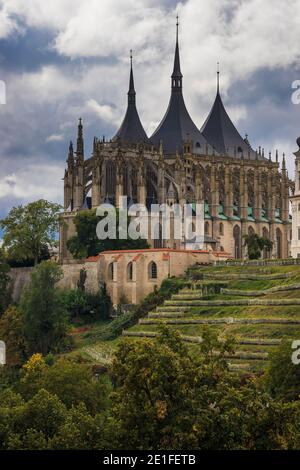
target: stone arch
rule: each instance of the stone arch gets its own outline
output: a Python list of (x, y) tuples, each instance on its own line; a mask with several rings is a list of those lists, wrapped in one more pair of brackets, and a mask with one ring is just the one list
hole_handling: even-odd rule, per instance
[(149, 279), (157, 279), (158, 275), (158, 273), (157, 264), (153, 261), (151, 261), (148, 266), (148, 273)]
[(131, 262), (129, 262), (127, 266), (127, 271), (126, 269), (127, 275), (127, 281), (133, 281), (133, 263)]
[(115, 268), (114, 264), (116, 263), (112, 262), (108, 265), (108, 279), (110, 280), (114, 280), (115, 272)]

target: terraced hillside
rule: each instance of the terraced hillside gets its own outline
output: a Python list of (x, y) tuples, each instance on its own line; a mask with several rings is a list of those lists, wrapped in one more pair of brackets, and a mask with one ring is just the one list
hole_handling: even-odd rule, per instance
[(216, 330), (222, 339), (231, 334), (235, 337), (237, 345), (236, 354), (227, 358), (232, 369), (251, 370), (259, 370), (266, 365), (270, 351), (278, 346), (284, 338), (293, 339), (300, 339), (300, 266), (281, 266), (259, 267), (249, 265), (240, 267), (194, 267), (189, 273), (188, 286), (147, 316), (139, 321), (139, 324), (123, 332), (124, 336), (135, 338), (146, 336), (152, 337), (158, 334), (158, 326), (163, 323), (180, 332), (184, 340), (190, 343), (192, 350), (197, 354), (197, 345), (201, 340), (202, 329), (206, 325)]

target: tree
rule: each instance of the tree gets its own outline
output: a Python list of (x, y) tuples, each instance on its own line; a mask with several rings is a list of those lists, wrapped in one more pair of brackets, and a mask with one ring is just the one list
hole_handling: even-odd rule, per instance
[(181, 343), (178, 334), (166, 332), (160, 340), (153, 340), (145, 339), (135, 342), (124, 340), (120, 345), (112, 366), (112, 373), (115, 379), (116, 389), (113, 395), (113, 418), (111, 434), (111, 439), (115, 441), (113, 445), (120, 449), (156, 449), (195, 448), (197, 441), (197, 430), (193, 429), (195, 421), (196, 397), (194, 392), (197, 379), (197, 368), (190, 356), (186, 347)]
[[(97, 238), (96, 229), (97, 225), (101, 218), (96, 216), (96, 209), (79, 211), (74, 218), (74, 223), (78, 234), (67, 241), (67, 248), (76, 259), (79, 259), (97, 255), (101, 252), (107, 250), (138, 249), (142, 249), (149, 248), (147, 241), (143, 239), (133, 240), (129, 238), (127, 239), (111, 239), (101, 240)], [(119, 226), (119, 213), (117, 210), (117, 229)]]
[(71, 321), (76, 323), (81, 322), (85, 324), (97, 321), (98, 320), (109, 320), (112, 309), (112, 303), (105, 284), (99, 288), (98, 292), (94, 294), (78, 288), (64, 292), (63, 297), (66, 309), (68, 311)]
[(252, 234), (246, 235), (244, 236), (245, 244), (248, 248), (248, 257), (253, 260), (255, 259), (259, 259), (261, 256), (261, 254), (264, 249), (268, 252), (271, 252), (273, 245), (273, 243), (266, 237), (261, 237), (254, 233), (250, 233)]
[(35, 266), (37, 264), (43, 251), (47, 250), (47, 245), (54, 246), (56, 242), (57, 233), (59, 228), (59, 214), (61, 209), (60, 205), (49, 202), (45, 200), (39, 200), (23, 207), (22, 205), (11, 209), (7, 217), (0, 221), (0, 226), (4, 231), (4, 246), (8, 251), (8, 256), (20, 260), (24, 260), (33, 258)]
[(6, 344), (6, 357), (7, 365), (14, 366), (22, 364), (26, 356), (26, 346), (24, 337), (23, 332), (23, 324), (22, 317), (19, 310), (14, 306), (10, 306), (3, 315), (0, 320), (0, 337)]
[(294, 364), (292, 360), (292, 355), (294, 351), (292, 348), (292, 342), (285, 340), (271, 355), (270, 362), (266, 372), (265, 381), (267, 389), (272, 396), (286, 401), (299, 400), (300, 396), (300, 369), (299, 365)]
[(47, 365), (45, 358), (39, 354), (34, 354), (22, 367), (20, 382), (17, 389), (25, 399), (30, 399), (41, 389), (45, 389), (51, 394), (56, 394), (67, 407), (67, 408), (84, 403), (89, 412), (94, 415), (106, 406), (106, 388), (101, 381), (95, 381), (92, 371), (92, 367), (86, 364), (75, 363), (69, 360), (64, 359), (60, 359), (51, 366)]
[(45, 355), (52, 351), (57, 352), (63, 349), (66, 344), (68, 324), (67, 319), (67, 313), (65, 309), (63, 300), (59, 290), (54, 286), (62, 277), (63, 273), (61, 267), (55, 263), (50, 261), (45, 261), (36, 266), (31, 275), (31, 281), (24, 291), (20, 303), (20, 309), (23, 315), (24, 335), (29, 354), (39, 352)]

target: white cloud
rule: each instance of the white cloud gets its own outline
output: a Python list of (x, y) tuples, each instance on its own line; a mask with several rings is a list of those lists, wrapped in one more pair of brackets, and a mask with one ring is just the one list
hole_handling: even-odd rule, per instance
[(91, 99), (86, 102), (86, 108), (92, 112), (97, 116), (105, 121), (105, 122), (110, 123), (117, 125), (119, 122), (120, 117), (120, 113), (116, 109), (109, 105), (105, 104), (99, 104), (96, 100), (92, 99)]
[(23, 31), (23, 28), (19, 25), (18, 25), (17, 21), (10, 16), (10, 13), (5, 2), (0, 1), (0, 37), (1, 39), (6, 38), (14, 33), (19, 33), (20, 35)]
[(7, 167), (1, 168), (0, 181), (0, 199), (8, 198), (13, 202), (16, 200), (21, 200), (25, 203), (42, 198), (52, 201), (60, 201), (62, 198), (63, 187), (62, 180), (64, 168), (64, 163), (60, 164), (43, 161), (37, 159), (32, 159), (26, 163), (26, 167), (17, 168), (14, 172), (4, 174)]
[[(226, 100), (228, 87), (239, 80), (244, 80), (262, 68), (288, 67), (295, 63), (299, 57), (298, 37), (300, 28), (300, 0), (209, 0), (188, 0), (182, 3), (166, 1), (152, 0), (50, 0), (0, 0), (0, 38), (23, 33), (23, 28), (51, 29), (54, 38), (50, 46), (65, 58), (106, 57), (106, 61), (72, 61), (68, 64), (43, 66), (33, 72), (11, 73), (7, 80), (8, 88), (7, 105), (0, 109), (2, 128), (0, 132), (2, 161), (6, 151), (18, 138), (23, 147), (35, 144), (34, 153), (46, 142), (57, 142), (69, 139), (75, 128), (77, 118), (82, 115), (85, 125), (100, 121), (99, 136), (107, 131), (100, 127), (117, 128), (122, 120), (126, 108), (129, 68), (129, 49), (134, 48), (134, 69), (138, 111), (145, 129), (151, 135), (162, 118), (168, 104), (170, 89), (170, 78), (173, 62), (175, 31), (175, 11), (180, 12), (180, 45), (186, 104), (195, 123), (201, 127), (213, 102), (216, 85), (215, 73), (217, 60), (221, 62), (221, 91)], [(12, 171), (9, 165), (0, 170), (0, 198), (10, 197), (31, 200), (42, 196), (51, 199), (62, 199), (61, 179), (66, 155), (61, 156), (62, 165), (48, 161), (44, 154), (44, 162), (19, 159)], [(273, 128), (280, 120), (288, 126), (292, 118), (282, 110), (281, 105), (265, 102), (256, 112), (257, 120), (263, 128), (271, 117), (277, 116)], [(266, 147), (266, 152), (277, 147), (289, 155), (294, 148), (293, 142), (281, 136), (275, 139), (266, 135), (263, 142), (253, 142)], [(247, 89), (234, 106), (226, 106), (235, 123), (243, 123), (251, 117), (243, 101), (247, 94)], [(269, 117), (262, 109), (271, 110)], [(292, 159), (288, 164), (292, 171)], [(297, 110), (291, 112), (296, 116)]]
[(53, 134), (51, 135), (46, 138), (46, 142), (55, 142), (64, 141), (65, 139), (65, 138), (64, 134)]

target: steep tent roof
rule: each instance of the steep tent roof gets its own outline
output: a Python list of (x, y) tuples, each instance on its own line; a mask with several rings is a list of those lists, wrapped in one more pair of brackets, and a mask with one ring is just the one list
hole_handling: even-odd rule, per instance
[(137, 111), (136, 104), (136, 94), (134, 86), (134, 82), (132, 62), (132, 52), (129, 60), (131, 60), (130, 75), (128, 97), (128, 101), (127, 110), (123, 121), (120, 128), (115, 136), (113, 140), (119, 139), (125, 142), (132, 142), (136, 143), (141, 141), (145, 142), (149, 142), (149, 140), (144, 129), (142, 125)]
[[(256, 154), (251, 147), (247, 139), (245, 141), (239, 133), (227, 113), (222, 101), (219, 90), (219, 71), (218, 74), (218, 81), (217, 94), (212, 108), (209, 115), (201, 129), (201, 132), (211, 145), (215, 148), (218, 153), (232, 157), (238, 158), (242, 158), (242, 155), (245, 159), (249, 158), (249, 151), (250, 153), (250, 159), (256, 159)], [(262, 156), (258, 155), (257, 159), (262, 159)]]
[(151, 137), (151, 141), (157, 145), (162, 141), (165, 154), (175, 154), (178, 150), (180, 154), (183, 149), (183, 141), (193, 140), (193, 153), (206, 154), (206, 145), (211, 153), (212, 149), (208, 144), (206, 140), (201, 134), (199, 130), (192, 120), (186, 108), (182, 92), (182, 76), (180, 65), (180, 59), (178, 39), (178, 20), (177, 22), (176, 45), (175, 49), (174, 66), (171, 78), (171, 95), (168, 107), (165, 115), (162, 121)]

